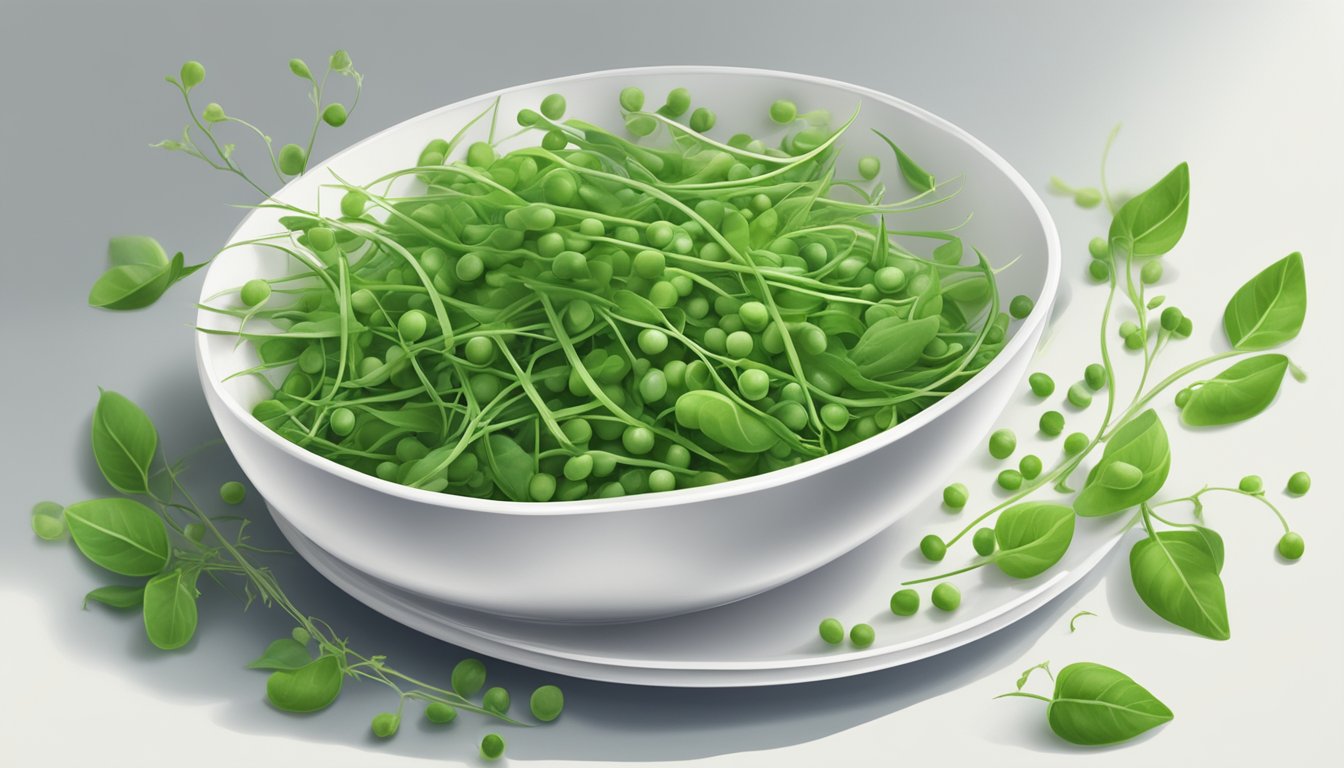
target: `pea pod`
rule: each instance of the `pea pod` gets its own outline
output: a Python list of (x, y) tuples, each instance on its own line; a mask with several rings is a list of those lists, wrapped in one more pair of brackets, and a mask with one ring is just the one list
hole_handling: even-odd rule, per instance
[(936, 317), (927, 317), (916, 320), (908, 320), (898, 317), (890, 317), (877, 322), (868, 328), (848, 356), (864, 376), (875, 380), (891, 376), (909, 368), (917, 362), (928, 344), (936, 337), (940, 323)]

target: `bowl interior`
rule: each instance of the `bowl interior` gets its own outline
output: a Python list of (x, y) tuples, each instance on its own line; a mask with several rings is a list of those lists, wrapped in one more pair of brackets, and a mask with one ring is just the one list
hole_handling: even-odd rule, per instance
[[(741, 130), (768, 141), (783, 131), (768, 118), (769, 105), (776, 99), (791, 99), (803, 110), (828, 109), (836, 126), (857, 110), (857, 117), (843, 138), (837, 169), (856, 179), (858, 158), (872, 154), (883, 161), (878, 181), (886, 185), (888, 202), (916, 194), (904, 181), (890, 149), (872, 130), (887, 134), (938, 180), (939, 191), (957, 192), (948, 203), (888, 216), (889, 228), (927, 230), (957, 226), (968, 251), (977, 246), (996, 267), (1017, 261), (997, 277), (1003, 302), (1020, 293), (1036, 300), (1037, 310), (1009, 333), (1019, 336), (1046, 318), (1058, 278), (1059, 259), (1053, 226), (1039, 198), (1009, 165), (973, 137), (938, 117), (886, 95), (852, 85), (786, 73), (713, 67), (657, 67), (607, 71), (524, 85), (469, 99), (407, 120), (350, 147), (314, 166), (275, 195), (279, 200), (326, 212), (336, 211), (342, 191), (330, 186), (337, 178), (361, 185), (396, 169), (412, 166), (425, 145), (434, 138), (449, 138), (499, 99), (494, 137), (508, 136), (517, 130), (516, 113), (523, 108), (536, 108), (546, 94), (561, 93), (569, 104), (565, 115), (615, 129), (623, 124), (617, 98), (620, 89), (633, 85), (644, 89), (651, 110), (672, 87), (689, 88), (695, 106), (707, 106), (718, 114), (715, 128), (708, 133), (722, 142)], [(264, 246), (236, 244), (282, 231), (279, 210), (255, 209), (242, 221), (225, 250), (206, 272), (201, 303), (232, 304), (226, 293), (254, 277), (280, 277), (299, 268), (281, 252)], [(252, 376), (227, 377), (259, 363), (254, 344), (238, 344), (233, 336), (198, 334), (203, 375), (247, 421), (250, 408), (270, 394), (263, 382)], [(491, 136), (490, 115), (472, 125), (456, 152), (459, 158), (471, 142)], [(232, 318), (201, 310), (197, 325), (207, 329), (234, 330), (237, 326)], [(533, 131), (500, 144), (501, 151), (536, 143), (541, 135)], [(913, 419), (863, 442), (885, 441), (918, 424)], [(917, 253), (927, 254), (938, 241), (905, 238), (904, 245)], [(1000, 358), (1019, 352), (1021, 338), (1010, 339)], [(955, 395), (925, 411), (932, 418)], [(992, 364), (975, 378), (991, 376), (997, 368)], [(312, 453), (310, 459), (344, 469)], [(741, 480), (714, 486), (725, 490)], [(369, 476), (369, 483), (393, 485)], [(974, 379), (961, 389), (978, 386)]]

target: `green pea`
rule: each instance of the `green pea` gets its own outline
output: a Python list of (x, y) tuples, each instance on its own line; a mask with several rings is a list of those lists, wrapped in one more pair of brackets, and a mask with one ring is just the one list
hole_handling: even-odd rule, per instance
[(479, 749), (481, 757), (488, 761), (493, 761), (498, 759), (504, 754), (505, 748), (505, 740), (496, 733), (490, 733), (483, 737)]
[(372, 719), (371, 725), (371, 729), (375, 736), (379, 738), (389, 738), (395, 734), (399, 728), (400, 722), (400, 716), (394, 713), (383, 712), (377, 715)]
[(205, 76), (205, 71), (203, 66), (199, 61), (189, 60), (182, 65), (180, 72), (180, 79), (183, 86), (188, 90), (201, 83)]
[(1100, 191), (1094, 188), (1082, 188), (1075, 191), (1074, 196), (1074, 201), (1077, 206), (1084, 208), (1093, 208), (1098, 206), (1103, 198)]
[(1163, 329), (1169, 331), (1175, 331), (1179, 325), (1184, 316), (1181, 310), (1176, 307), (1167, 307), (1162, 312), (1160, 316), (1160, 324)]
[(1186, 405), (1193, 395), (1193, 391), (1189, 388), (1183, 388), (1177, 392), (1173, 399), (1178, 408), (1182, 408)]
[(951, 584), (946, 582), (938, 584), (933, 590), (931, 600), (934, 606), (941, 610), (950, 612), (956, 610), (959, 606), (961, 602), (961, 594), (958, 588)]
[(346, 109), (342, 103), (331, 103), (322, 111), (322, 120), (331, 127), (339, 127), (344, 125), (348, 118), (348, 114)]
[(478, 141), (469, 145), (466, 155), (466, 161), (469, 166), (476, 168), (485, 168), (492, 164), (496, 158), (494, 149), (488, 142)]
[(430, 722), (441, 725), (452, 722), (457, 717), (457, 712), (455, 708), (448, 704), (436, 701), (428, 704), (425, 710), (426, 717)]
[(622, 443), (626, 450), (635, 455), (643, 455), (649, 453), (653, 448), (655, 440), (655, 435), (649, 428), (642, 426), (633, 426), (627, 428), (622, 435)]
[(495, 353), (495, 345), (487, 336), (474, 336), (465, 343), (465, 356), (468, 361), (477, 365), (485, 365), (491, 362)]
[(1287, 483), (1287, 489), (1289, 493), (1300, 496), (1306, 494), (1310, 490), (1311, 484), (1311, 479), (1308, 473), (1304, 471), (1299, 471), (1291, 475)]
[(666, 396), (669, 387), (666, 376), (663, 371), (656, 369), (651, 369), (640, 378), (639, 389), (641, 398), (647, 403), (657, 402)]
[(683, 446), (676, 444), (672, 444), (668, 448), (664, 458), (665, 462), (671, 466), (684, 469), (690, 467), (691, 456), (689, 450)]
[(671, 90), (668, 94), (664, 106), (658, 111), (662, 114), (670, 118), (677, 118), (684, 114), (690, 107), (691, 99), (689, 91), (685, 88), (678, 87)]
[(1034, 307), (1034, 302), (1030, 297), (1023, 295), (1017, 295), (1012, 298), (1009, 305), (1009, 313), (1015, 318), (1022, 319), (1028, 316)]
[(579, 455), (570, 457), (566, 462), (563, 468), (563, 473), (566, 478), (573, 481), (584, 480), (592, 474), (594, 460), (591, 454), (585, 453)]
[(1093, 260), (1088, 265), (1088, 271), (1090, 276), (1097, 282), (1104, 282), (1108, 280), (1110, 276), (1110, 265), (1104, 261)]
[(1067, 436), (1063, 445), (1065, 454), (1069, 456), (1075, 456), (1081, 453), (1090, 443), (1090, 438), (1085, 434), (1081, 432), (1074, 432)]
[(823, 424), (833, 431), (841, 431), (848, 423), (850, 416), (848, 409), (844, 405), (837, 403), (827, 403), (820, 408), (819, 415)]
[(1088, 388), (1094, 391), (1099, 391), (1104, 388), (1106, 381), (1106, 370), (1101, 364), (1093, 363), (1085, 367), (1084, 374), (1084, 381)]
[[(676, 477), (671, 471), (664, 469), (656, 469), (649, 473), (648, 483), (650, 490), (654, 492), (662, 492), (674, 490), (676, 487)], [(681, 446), (674, 446), (684, 450)]]
[(1257, 494), (1263, 492), (1263, 481), (1261, 477), (1257, 475), (1248, 475), (1240, 479), (1238, 488), (1244, 493)]
[(1037, 397), (1043, 398), (1047, 397), (1053, 393), (1055, 389), (1055, 384), (1052, 378), (1048, 375), (1042, 372), (1035, 372), (1030, 375), (1028, 379), (1028, 383), (1031, 390)]
[(797, 115), (797, 107), (792, 101), (784, 100), (776, 100), (771, 105), (769, 111), (770, 116), (773, 121), (779, 124), (785, 124), (793, 122)]
[(359, 190), (350, 190), (343, 195), (340, 204), (341, 215), (351, 218), (356, 218), (362, 216), (369, 200), (367, 194)]
[(996, 481), (999, 486), (1007, 490), (1016, 490), (1020, 488), (1023, 483), (1023, 475), (1018, 469), (1005, 469), (998, 474)]
[(987, 557), (995, 551), (997, 544), (994, 529), (985, 527), (978, 529), (973, 535), (972, 540), (972, 544), (975, 551), (982, 557)]
[(1061, 412), (1054, 410), (1043, 412), (1039, 420), (1039, 426), (1040, 432), (1048, 436), (1053, 437), (1060, 435), (1065, 427), (1065, 417)]
[(222, 501), (230, 505), (238, 505), (244, 500), (246, 493), (246, 488), (240, 481), (229, 481), (222, 484), (219, 489), (219, 495)]
[(464, 282), (471, 282), (479, 278), (484, 272), (484, 263), (481, 257), (477, 254), (473, 252), (468, 252), (461, 257), (458, 261), (455, 268), (455, 273), (458, 279)]
[(845, 636), (845, 632), (843, 626), (837, 619), (831, 618), (827, 618), (822, 621), (819, 626), (819, 633), (822, 640), (830, 645), (839, 645), (843, 640)]
[[(189, 523), (183, 528), (183, 533), (186, 538), (198, 544), (202, 542), (206, 532), (204, 525), (200, 523)], [(58, 523), (63, 522), (49, 516), (38, 514), (33, 519), (41, 517), (52, 520)], [(61, 525), (58, 534), (63, 534), (65, 526)], [(39, 533), (43, 538), (50, 538), (47, 536), (43, 536)]]
[(1039, 457), (1033, 454), (1026, 454), (1019, 462), (1019, 471), (1022, 477), (1027, 480), (1032, 480), (1039, 476), (1043, 469), (1043, 462)]
[(398, 332), (405, 342), (411, 343), (419, 340), (426, 332), (428, 325), (428, 316), (423, 312), (417, 309), (413, 309), (402, 314), (398, 321)]
[(272, 290), (269, 282), (262, 279), (252, 279), (245, 283), (240, 292), (240, 297), (243, 303), (249, 307), (254, 307), (259, 305), (268, 299)]
[(1109, 246), (1106, 239), (1102, 237), (1093, 237), (1088, 244), (1088, 250), (1092, 259), (1101, 260), (1105, 260), (1110, 258)]
[(1191, 318), (1184, 315), (1173, 332), (1174, 335), (1180, 338), (1187, 338), (1193, 333), (1193, 322)]
[[(556, 255), (552, 262), (552, 270), (557, 277), (567, 280), (574, 280), (586, 278), (590, 273), (587, 257), (582, 253), (571, 250), (565, 250)], [(459, 261), (459, 269), (462, 262)]]
[(869, 155), (860, 158), (858, 162), (858, 169), (860, 176), (866, 180), (873, 180), (880, 172), (880, 161), (877, 157)]
[(994, 431), (990, 436), (988, 444), (988, 449), (991, 456), (996, 459), (1001, 460), (1008, 458), (1015, 451), (1017, 444), (1016, 435), (1010, 430), (1005, 428)]
[(732, 357), (744, 358), (750, 355), (754, 346), (754, 341), (752, 336), (748, 332), (739, 330), (728, 334), (726, 341), (725, 348), (728, 355)]
[(1092, 403), (1092, 394), (1086, 383), (1080, 381), (1070, 386), (1066, 396), (1069, 403), (1080, 409), (1085, 409)]
[(866, 623), (860, 623), (853, 626), (850, 631), (850, 639), (852, 644), (858, 648), (866, 648), (872, 645), (875, 639), (875, 632), (872, 626)]
[(510, 707), (511, 702), (509, 693), (505, 688), (499, 687), (492, 687), (485, 692), (482, 699), (482, 708), (500, 715), (506, 714)]
[(546, 117), (551, 120), (558, 120), (564, 115), (566, 108), (566, 100), (562, 95), (553, 93), (545, 97), (540, 104), (540, 112)]
[(716, 114), (703, 106), (693, 111), (690, 120), (690, 126), (695, 132), (704, 133), (712, 129), (716, 121)]
[(291, 143), (283, 146), (280, 150), (277, 157), (277, 164), (283, 174), (292, 176), (302, 173), (306, 167), (307, 157), (304, 149), (298, 145)]
[(1294, 561), (1300, 559), (1304, 552), (1305, 546), (1304, 540), (1302, 536), (1295, 532), (1287, 532), (1278, 541), (1277, 548), (1280, 555), (1286, 559)]
[(762, 331), (769, 324), (769, 316), (767, 308), (763, 303), (756, 301), (747, 301), (740, 306), (737, 313), (746, 329), (756, 333)]
[(959, 510), (965, 507), (969, 499), (969, 492), (967, 486), (961, 483), (954, 483), (945, 487), (943, 491), (943, 502), (948, 508)]
[(1154, 259), (1144, 264), (1140, 271), (1141, 280), (1144, 284), (1151, 285), (1157, 283), (1163, 277), (1163, 268), (1162, 263), (1158, 260)]
[(879, 269), (874, 273), (873, 284), (879, 291), (890, 294), (900, 291), (907, 284), (907, 277), (904, 271), (897, 267), (887, 266)]
[(770, 380), (769, 375), (764, 371), (755, 368), (744, 371), (738, 378), (738, 384), (739, 390), (744, 398), (751, 401), (761, 400), (769, 393)]
[(355, 415), (349, 408), (341, 407), (334, 410), (330, 417), (330, 425), (333, 432), (342, 437), (347, 436), (353, 432), (356, 421)]
[(622, 89), (619, 94), (619, 101), (621, 108), (627, 111), (636, 112), (642, 110), (645, 100), (645, 96), (643, 91), (639, 87), (630, 86)]
[(528, 486), (528, 494), (530, 499), (537, 502), (544, 502), (549, 501), (554, 497), (557, 486), (556, 478), (552, 475), (547, 473), (536, 473), (530, 478)]
[(890, 611), (896, 616), (912, 616), (918, 611), (920, 600), (918, 593), (913, 589), (906, 588), (893, 593), (890, 599)]
[(1146, 339), (1144, 334), (1140, 331), (1136, 331), (1124, 337), (1124, 343), (1126, 348), (1132, 350), (1137, 350), (1143, 347)]
[(947, 548), (945, 542), (937, 535), (929, 534), (922, 538), (919, 545), (921, 553), (927, 561), (936, 562), (940, 561), (945, 557)]
[[(220, 105), (212, 102), (208, 104), (203, 111), (202, 116), (205, 121), (209, 123), (217, 123), (227, 119), (227, 115)], [(285, 147), (293, 147), (302, 153), (302, 149), (296, 145), (290, 144)], [(281, 166), (283, 171), (285, 166)]]
[(534, 717), (541, 722), (551, 722), (560, 716), (564, 707), (564, 700), (563, 693), (560, 688), (554, 685), (546, 685), (536, 688), (530, 698), (530, 709)]

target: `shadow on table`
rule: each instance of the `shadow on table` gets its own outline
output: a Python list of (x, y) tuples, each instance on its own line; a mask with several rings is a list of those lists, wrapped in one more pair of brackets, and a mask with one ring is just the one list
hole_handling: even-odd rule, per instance
[[(556, 681), (566, 692), (566, 712), (555, 724), (537, 728), (504, 728), (511, 756), (530, 759), (652, 761), (677, 760), (790, 746), (843, 731), (970, 683), (1020, 657), (1071, 605), (1063, 596), (1006, 629), (948, 653), (896, 668), (845, 679), (775, 687), (701, 690), (631, 686), (570, 679), (497, 661), (489, 663), (490, 682), (513, 691), (515, 712), (526, 712), (528, 692), (537, 685)], [(47, 602), (50, 631), (69, 654), (93, 658), (124, 674), (128, 682), (189, 706), (208, 706), (219, 724), (239, 732), (278, 735), (426, 758), (473, 756), (481, 735), (497, 728), (492, 722), (466, 714), (444, 729), (427, 723), (410, 707), (401, 735), (384, 743), (371, 736), (368, 723), (375, 713), (396, 708), (396, 697), (379, 685), (352, 684), (333, 708), (315, 715), (292, 715), (272, 710), (264, 699), (265, 674), (243, 668), (271, 640), (288, 634), (291, 624), (282, 613), (255, 604), (244, 613), (239, 603), (213, 584), (204, 585), (198, 637), (181, 652), (162, 653), (147, 644), (137, 612), (118, 613), (96, 605), (83, 612), (78, 607), (84, 591), (112, 580), (67, 545), (34, 541), (20, 549), (12, 573), (42, 573), (45, 578), (11, 585)], [(403, 627), (342, 593), (297, 557), (273, 557), (275, 572), (294, 602), (338, 628), (361, 652), (385, 654), (398, 670), (429, 681), (446, 681), (453, 665), (469, 653)], [(160, 429), (161, 443), (173, 457), (219, 436), (190, 371), (159, 380), (161, 390), (142, 403)], [(241, 475), (225, 448), (217, 447), (195, 459), (186, 481), (204, 499), (213, 499), (218, 483)], [(251, 517), (254, 544), (283, 546), (283, 540), (259, 498), (249, 497), (239, 511)], [(86, 495), (99, 495), (107, 491), (82, 439), (72, 449)], [(1092, 589), (1104, 568), (1098, 568), (1069, 591)]]

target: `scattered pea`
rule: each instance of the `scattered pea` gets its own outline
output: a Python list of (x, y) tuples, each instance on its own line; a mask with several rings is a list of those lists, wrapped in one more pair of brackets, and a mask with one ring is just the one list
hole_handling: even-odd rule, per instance
[(1070, 386), (1067, 395), (1068, 402), (1079, 409), (1085, 409), (1092, 403), (1092, 394), (1086, 383), (1080, 381)]
[(261, 279), (252, 279), (245, 283), (240, 292), (240, 298), (245, 305), (249, 307), (256, 307), (265, 301), (271, 295), (271, 287), (268, 281)]
[(1033, 480), (1040, 475), (1043, 469), (1043, 462), (1039, 457), (1033, 454), (1028, 454), (1023, 456), (1019, 463), (1019, 471), (1022, 477), (1026, 480)]
[(961, 594), (959, 589), (952, 584), (944, 582), (939, 584), (933, 589), (931, 600), (934, 606), (941, 610), (949, 612), (957, 609), (961, 602)]
[(1300, 559), (1304, 552), (1305, 546), (1304, 540), (1302, 536), (1295, 532), (1288, 532), (1283, 535), (1278, 542), (1277, 547), (1278, 551), (1285, 559), (1294, 561)]
[(1028, 316), (1034, 307), (1034, 302), (1030, 297), (1023, 295), (1017, 295), (1012, 298), (1009, 305), (1009, 312), (1011, 316), (1018, 319), (1022, 319)]
[(830, 645), (839, 645), (843, 640), (845, 636), (845, 632), (842, 624), (836, 618), (827, 618), (822, 621), (819, 626), (819, 633), (822, 640)]
[(922, 538), (919, 545), (922, 555), (928, 560), (932, 562), (936, 562), (940, 561), (945, 557), (947, 548), (943, 540), (937, 535), (929, 534)]
[(563, 115), (566, 109), (566, 99), (560, 94), (554, 93), (546, 96), (542, 101), (540, 105), (540, 113), (550, 120), (559, 120)]
[(769, 112), (772, 120), (777, 123), (782, 124), (786, 124), (791, 122), (797, 117), (797, 110), (796, 106), (792, 101), (784, 100), (776, 100), (771, 104)]
[(455, 708), (448, 704), (436, 701), (428, 704), (425, 711), (426, 718), (432, 723), (442, 725), (452, 722), (457, 717), (457, 712)]
[(998, 474), (996, 481), (999, 486), (1007, 490), (1016, 490), (1020, 488), (1023, 483), (1024, 476), (1018, 469), (1005, 469)]
[(1110, 265), (1104, 261), (1094, 260), (1088, 263), (1088, 271), (1090, 276), (1097, 282), (1104, 282), (1108, 280), (1110, 276)]
[(1067, 436), (1064, 442), (1064, 451), (1067, 456), (1075, 456), (1081, 453), (1087, 446), (1090, 442), (1090, 438), (1085, 434), (1081, 432), (1074, 432)]
[(536, 688), (530, 698), (530, 709), (534, 717), (541, 722), (550, 722), (559, 717), (563, 710), (564, 704), (563, 693), (560, 688), (554, 685), (546, 685)]
[(511, 703), (509, 694), (507, 690), (501, 687), (492, 687), (486, 691), (482, 699), (482, 708), (500, 715), (504, 715), (508, 712)]
[(978, 529), (973, 535), (972, 542), (973, 547), (978, 554), (986, 558), (995, 551), (997, 544), (995, 535), (993, 529), (987, 527)]
[(943, 502), (948, 508), (959, 510), (965, 507), (969, 499), (969, 492), (967, 486), (961, 483), (954, 483), (945, 487), (943, 491)]
[(1105, 260), (1110, 258), (1109, 247), (1106, 238), (1100, 237), (1093, 237), (1088, 244), (1088, 250), (1092, 259), (1099, 260)]
[(712, 129), (716, 121), (716, 114), (703, 106), (693, 111), (689, 122), (691, 129), (699, 133), (705, 133)]
[(858, 169), (860, 176), (866, 180), (872, 180), (880, 173), (880, 160), (874, 156), (865, 156), (860, 158), (858, 165)]
[(1291, 475), (1287, 483), (1287, 489), (1289, 493), (1300, 496), (1306, 494), (1310, 490), (1311, 484), (1311, 479), (1308, 473), (1303, 471), (1299, 471)]
[(238, 505), (244, 500), (246, 493), (245, 487), (241, 482), (235, 481), (229, 481), (222, 484), (219, 489), (219, 495), (222, 501), (230, 505)]
[(330, 425), (333, 432), (342, 437), (350, 435), (353, 431), (355, 426), (356, 420), (355, 414), (349, 408), (339, 407), (333, 411), (330, 417)]
[(858, 648), (866, 648), (872, 645), (875, 639), (875, 631), (871, 625), (864, 623), (860, 623), (853, 626), (850, 631), (850, 639), (852, 644)]
[(918, 611), (920, 600), (918, 593), (913, 589), (906, 588), (897, 591), (890, 597), (890, 611), (897, 616), (912, 616)]
[(1258, 494), (1263, 491), (1263, 481), (1261, 477), (1257, 475), (1248, 475), (1241, 478), (1238, 489), (1245, 493)]
[(371, 725), (371, 729), (376, 737), (386, 739), (396, 734), (400, 724), (400, 716), (394, 713), (383, 712), (375, 716), (372, 720)]
[(489, 733), (482, 740), (479, 748), (482, 758), (488, 761), (498, 760), (504, 753), (505, 749), (505, 740), (496, 733)]
[(1055, 389), (1055, 384), (1052, 378), (1048, 375), (1042, 372), (1037, 372), (1031, 374), (1028, 378), (1028, 384), (1033, 393), (1038, 397), (1043, 398), (1047, 397), (1053, 393)]
[(1055, 437), (1061, 434), (1065, 426), (1065, 418), (1063, 414), (1056, 410), (1050, 410), (1045, 412), (1040, 416), (1039, 423), (1039, 429), (1041, 433), (1051, 437)]
[(622, 89), (619, 94), (619, 102), (622, 109), (633, 112), (639, 111), (643, 108), (645, 100), (644, 92), (638, 87), (630, 86)]
[(1104, 388), (1106, 381), (1106, 370), (1101, 364), (1093, 363), (1085, 367), (1084, 374), (1084, 381), (1088, 388), (1094, 391), (1099, 391)]
[(1008, 458), (1015, 451), (1017, 444), (1016, 435), (1010, 430), (1005, 428), (994, 431), (989, 438), (988, 449), (991, 456), (996, 459), (1001, 460)]
[(1144, 264), (1140, 270), (1140, 276), (1141, 280), (1144, 284), (1151, 285), (1160, 281), (1163, 275), (1163, 267), (1160, 261), (1154, 259)]
[(456, 664), (451, 674), (451, 688), (461, 696), (468, 697), (474, 696), (484, 685), (486, 678), (486, 668), (479, 659), (469, 658), (461, 661)]

